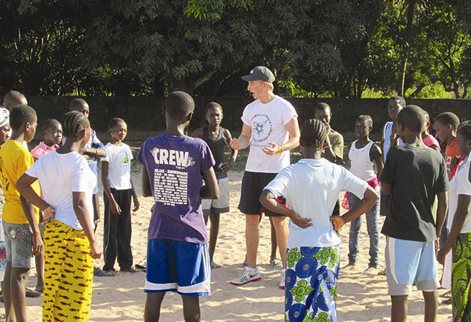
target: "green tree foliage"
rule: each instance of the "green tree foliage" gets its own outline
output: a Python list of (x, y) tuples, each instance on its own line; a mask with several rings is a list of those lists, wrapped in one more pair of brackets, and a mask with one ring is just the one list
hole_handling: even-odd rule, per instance
[(240, 95), (246, 92), (245, 85), (239, 78), (254, 66), (262, 64), (271, 68), (279, 79), (277, 91), (286, 96), (312, 96), (357, 97), (403, 93), (416, 97), (442, 95), (444, 90), (453, 92), (456, 97), (467, 97), (471, 74), (470, 23), (471, 5), (467, 0), (294, 0), (290, 1), (216, 0), (142, 0), (130, 2), (125, 0), (77, 0), (61, 1), (39, 0), (3, 0), (0, 15), (0, 90), (5, 91), (15, 87), (29, 94), (70, 95), (163, 95), (171, 90), (180, 89), (198, 95)]

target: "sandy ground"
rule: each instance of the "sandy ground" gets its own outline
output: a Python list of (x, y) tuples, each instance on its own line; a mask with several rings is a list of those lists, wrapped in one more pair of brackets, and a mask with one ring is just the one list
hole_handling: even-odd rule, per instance
[[(228, 281), (239, 274), (245, 253), (244, 218), (237, 210), (237, 204), (240, 196), (241, 172), (230, 173), (231, 195), (231, 212), (223, 215), (221, 221), (219, 242), (216, 250), (215, 261), (224, 267), (212, 271), (212, 296), (201, 298), (202, 321), (283, 321), (284, 292), (277, 287), (279, 272), (269, 265), (270, 243), (270, 228), (268, 220), (264, 218), (261, 223), (261, 236), (259, 250), (259, 262), (263, 281), (240, 287), (231, 286)], [(340, 270), (338, 293), (338, 315), (340, 321), (390, 321), (390, 301), (387, 295), (387, 284), (384, 276), (370, 275), (364, 273), (368, 263), (368, 239), (365, 223), (362, 227), (360, 241), (362, 250), (359, 260), (359, 268), (356, 272)], [(91, 321), (142, 321), (145, 301), (143, 289), (145, 273), (122, 273), (114, 277), (95, 277), (92, 311), (90, 317)], [(133, 232), (132, 245), (136, 264), (146, 264), (146, 239), (152, 198), (143, 198), (140, 187), (139, 169), (135, 168), (134, 182), (140, 196), (141, 209), (133, 217)], [(183, 321), (181, 299), (177, 294), (169, 293), (164, 300), (162, 308), (161, 321)], [(414, 291), (409, 300), (409, 321), (423, 321), (423, 303), (420, 292)], [(29, 321), (41, 321), (41, 298), (35, 299), (27, 298)], [(341, 268), (347, 263), (348, 243), (348, 224), (341, 231), (342, 244), (341, 251)], [(451, 317), (451, 305), (439, 304), (439, 321), (449, 321)], [(98, 227), (98, 237), (101, 243), (103, 232), (103, 223)], [(384, 236), (381, 236), (381, 253), (380, 258), (384, 258)], [(34, 286), (36, 277), (32, 276), (27, 284)], [(97, 260), (96, 265), (101, 266), (103, 261)], [(439, 294), (445, 293), (441, 289)]]

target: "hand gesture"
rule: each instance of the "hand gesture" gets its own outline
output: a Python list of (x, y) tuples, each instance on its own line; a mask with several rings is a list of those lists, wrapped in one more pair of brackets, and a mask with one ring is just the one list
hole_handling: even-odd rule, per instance
[(112, 214), (119, 215), (123, 212), (122, 211), (120, 207), (116, 201), (112, 198), (109, 203), (110, 205), (110, 209)]
[(222, 163), (220, 167), (220, 169), (222, 172), (227, 173), (232, 167), (233, 163), (231, 162), (229, 163)]
[(49, 206), (42, 211), (43, 215), (43, 224), (46, 224), (53, 221), (55, 216), (55, 209), (50, 206)]
[(290, 218), (292, 222), (301, 228), (307, 228), (311, 226), (312, 226), (311, 219), (309, 218), (304, 218), (300, 216), (300, 215), (293, 211), (291, 212)]
[(34, 256), (40, 255), (43, 251), (43, 247), (44, 247), (42, 239), (40, 234), (38, 233), (33, 233), (32, 237), (33, 253)]
[(345, 221), (342, 216), (332, 216), (331, 219), (330, 219), (334, 229), (337, 232), (344, 226), (345, 222)]
[(101, 256), (101, 252), (98, 247), (96, 242), (92, 242), (91, 244), (90, 242), (90, 256), (94, 259), (99, 259)]
[(276, 143), (272, 142), (269, 142), (267, 146), (263, 147), (262, 150), (265, 154), (269, 155), (273, 155), (278, 153), (279, 149), (279, 147)]
[(139, 210), (140, 206), (140, 205), (137, 195), (134, 195), (133, 197), (133, 201), (134, 205), (133, 212), (135, 212)]
[(230, 147), (235, 150), (240, 150), (241, 148), (241, 146), (239, 140), (237, 138), (233, 138), (230, 142)]
[[(436, 252), (437, 259), (440, 264), (444, 265), (446, 256), (450, 251), (451, 249), (445, 246), (439, 250), (438, 249), (438, 247), (436, 247), (436, 250), (438, 250), (437, 254)], [(438, 238), (436, 241), (436, 246), (438, 246)]]

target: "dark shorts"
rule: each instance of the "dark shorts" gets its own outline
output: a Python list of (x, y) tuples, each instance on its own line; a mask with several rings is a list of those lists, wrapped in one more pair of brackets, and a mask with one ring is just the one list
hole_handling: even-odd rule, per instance
[(264, 210), (263, 207), (259, 201), (260, 196), (264, 188), (276, 177), (277, 173), (263, 173), (249, 172), (245, 171), (242, 181), (240, 202), (238, 208), (242, 213), (247, 214), (254, 214), (258, 215), (263, 212), (267, 216), (283, 216), (279, 214), (272, 212), (268, 210)]

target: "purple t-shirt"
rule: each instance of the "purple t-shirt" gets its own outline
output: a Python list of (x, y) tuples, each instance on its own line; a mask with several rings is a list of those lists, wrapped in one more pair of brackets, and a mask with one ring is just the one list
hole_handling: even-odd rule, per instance
[(169, 239), (197, 243), (207, 243), (207, 232), (201, 207), (201, 199), (200, 192), (203, 181), (202, 173), (214, 166), (215, 162), (208, 146), (203, 140), (186, 136), (172, 136), (164, 132), (159, 136), (147, 138), (143, 144), (137, 158), (146, 168), (149, 176), (149, 180), (155, 204), (152, 208), (152, 215), (148, 231), (148, 239)]

